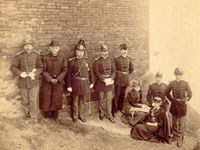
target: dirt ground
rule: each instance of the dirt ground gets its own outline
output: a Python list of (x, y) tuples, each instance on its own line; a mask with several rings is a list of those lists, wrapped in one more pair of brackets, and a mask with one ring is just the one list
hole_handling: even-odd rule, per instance
[(122, 150), (120, 149), (129, 150), (175, 150), (179, 149), (184, 150), (195, 150), (199, 149), (198, 143), (199, 139), (198, 137), (199, 133), (199, 116), (192, 109), (189, 113), (188, 119), (188, 127), (186, 136), (184, 144), (182, 148), (178, 148), (175, 143), (170, 144), (158, 143), (153, 143), (131, 139), (129, 134), (130, 128), (122, 123), (119, 119), (120, 114), (118, 114), (115, 124), (111, 123), (105, 119), (102, 121), (99, 120), (97, 114), (87, 117), (87, 123), (83, 123), (79, 122), (76, 124), (72, 123), (71, 118), (67, 117), (65, 110), (61, 114), (61, 124), (57, 124), (53, 121), (47, 120), (43, 120), (39, 123), (35, 123), (30, 120), (24, 120), (22, 112), (15, 110), (19, 108), (19, 103), (10, 101), (9, 104), (0, 98), (0, 150)]

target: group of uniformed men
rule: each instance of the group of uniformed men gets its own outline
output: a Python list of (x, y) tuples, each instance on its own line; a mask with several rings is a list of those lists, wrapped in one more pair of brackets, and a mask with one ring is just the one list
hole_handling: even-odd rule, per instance
[[(58, 122), (59, 110), (63, 109), (62, 108), (63, 94), (64, 90), (64, 81), (68, 92), (71, 92), (72, 100), (72, 116), (73, 122), (77, 122), (79, 118), (82, 122), (86, 122), (84, 115), (84, 108), (85, 102), (90, 91), (93, 87), (98, 92), (99, 100), (99, 119), (102, 120), (106, 117), (110, 122), (114, 123), (115, 121), (112, 112), (112, 104), (114, 94), (115, 97), (117, 109), (124, 113), (124, 107), (125, 92), (130, 83), (131, 78), (134, 70), (134, 66), (131, 58), (127, 56), (128, 50), (126, 44), (121, 44), (119, 48), (121, 55), (113, 60), (109, 55), (109, 51), (107, 45), (103, 44), (100, 47), (100, 52), (101, 56), (95, 59), (93, 66), (87, 57), (85, 57), (86, 46), (84, 40), (79, 40), (75, 47), (73, 56), (68, 61), (66, 58), (60, 51), (60, 46), (58, 41), (52, 40), (49, 46), (49, 52), (41, 58), (40, 54), (33, 50), (33, 43), (29, 41), (24, 43), (22, 51), (16, 54), (11, 65), (11, 70), (15, 75), (19, 76), (19, 87), (22, 98), (22, 102), (25, 112), (26, 117), (29, 117), (37, 121), (39, 112), (38, 105), (45, 118), (51, 118)], [(173, 116), (173, 129), (174, 137), (179, 137), (183, 142), (184, 127), (186, 112), (186, 102), (191, 98), (192, 94), (188, 83), (180, 79), (184, 72), (180, 68), (176, 68), (174, 73), (176, 76), (176, 80), (172, 81), (168, 86), (160, 81), (163, 75), (159, 72), (156, 76), (157, 82), (149, 86), (149, 90), (147, 95), (147, 99), (151, 105), (155, 97), (160, 97), (163, 101), (167, 97), (171, 102), (171, 112)], [(39, 100), (39, 80), (38, 80), (40, 73), (42, 76), (41, 95)], [(182, 145), (179, 139), (179, 146)], [(137, 82), (133, 82), (133, 86)]]

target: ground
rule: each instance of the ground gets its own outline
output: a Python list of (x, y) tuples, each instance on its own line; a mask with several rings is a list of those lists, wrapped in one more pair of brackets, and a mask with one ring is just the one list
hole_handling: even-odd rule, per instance
[[(176, 146), (176, 143), (171, 144), (157, 143), (153, 143), (141, 141), (137, 141), (130, 138), (129, 131), (130, 133), (130, 128), (122, 123), (119, 119), (119, 113), (116, 119), (116, 124), (111, 123), (107, 120), (100, 121), (98, 118), (97, 113), (87, 117), (87, 123), (83, 123), (79, 122), (76, 124), (72, 123), (71, 118), (70, 119), (64, 110), (61, 114), (61, 124), (57, 124), (53, 121), (43, 120), (39, 123), (35, 123), (30, 120), (23, 119), (23, 115), (18, 109), (19, 105), (19, 101), (11, 101), (7, 102), (3, 99), (0, 99), (0, 150), (73, 150), (122, 150), (120, 149), (129, 150), (170, 150), (174, 150), (181, 149)], [(198, 142), (199, 116), (191, 109), (188, 113), (188, 126), (184, 144), (181, 150), (199, 150)]]

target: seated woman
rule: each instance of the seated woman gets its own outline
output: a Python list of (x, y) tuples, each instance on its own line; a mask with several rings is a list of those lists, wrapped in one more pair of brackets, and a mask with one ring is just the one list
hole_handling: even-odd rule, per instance
[(157, 98), (159, 97), (155, 98), (150, 111), (149, 114), (145, 120), (146, 121), (142, 124), (138, 124), (132, 127), (131, 133), (131, 137), (135, 139), (143, 140), (147, 141), (156, 142), (169, 142), (170, 130), (170, 124), (166, 110), (166, 103), (163, 103), (161, 98)]
[(125, 98), (123, 111), (123, 115), (121, 117), (122, 122), (123, 122), (132, 126), (142, 121), (148, 114), (150, 108), (147, 105), (143, 104), (142, 103), (142, 91), (140, 89), (141, 84), (139, 80), (133, 80), (132, 84), (131, 82), (132, 87)]

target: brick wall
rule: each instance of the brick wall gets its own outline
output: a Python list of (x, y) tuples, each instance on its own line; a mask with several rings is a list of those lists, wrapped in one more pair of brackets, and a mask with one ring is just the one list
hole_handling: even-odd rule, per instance
[[(0, 97), (6, 96), (8, 100), (16, 96), (17, 89), (14, 84), (14, 79), (9, 70), (10, 61), (14, 54), (21, 49), (22, 42), (24, 38), (31, 38), (35, 43), (36, 50), (43, 50), (50, 42), (51, 38), (55, 38), (59, 40), (63, 50), (68, 54), (78, 40), (78, 39), (83, 38), (86, 42), (89, 57), (96, 57), (99, 52), (98, 48), (100, 43), (105, 42), (108, 46), (111, 52), (111, 55), (115, 57), (119, 54), (118, 46), (123, 42), (127, 43), (129, 50), (129, 54), (135, 61), (136, 75), (142, 75), (149, 68), (148, 39), (148, 0), (66, 0), (30, 0), (32, 1), (24, 0), (1, 0), (0, 7), (0, 52), (1, 56), (0, 63), (2, 72), (0, 74), (0, 82), (1, 88)], [(11, 85), (12, 90), (9, 91)]]

